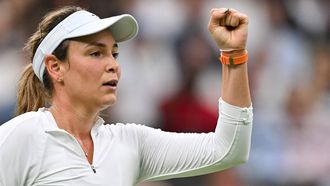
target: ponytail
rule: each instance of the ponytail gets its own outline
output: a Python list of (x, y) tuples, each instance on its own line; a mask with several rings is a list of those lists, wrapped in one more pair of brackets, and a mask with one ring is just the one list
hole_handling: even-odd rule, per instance
[(24, 70), (19, 81), (18, 91), (17, 94), (17, 98), (16, 115), (19, 115), (25, 113), (25, 112), (34, 111), (38, 110), (38, 108), (43, 107), (45, 107), (48, 102), (50, 98), (48, 91), (47, 91), (42, 83), (34, 73), (32, 66), (32, 64), (29, 64)]
[[(46, 69), (43, 75), (43, 84), (34, 73), (32, 66), (30, 63), (24, 70), (19, 81), (19, 85), (17, 95), (16, 116), (30, 111), (35, 111), (42, 107), (46, 107), (52, 103), (50, 103), (54, 89), (52, 81)], [(67, 6), (53, 11), (48, 13), (42, 20), (39, 24), (37, 31), (30, 37), (24, 49), (28, 54), (31, 61), (33, 60), (33, 57), (37, 49), (41, 42), (53, 28), (68, 16), (76, 11), (83, 10), (79, 7), (73, 6)], [(68, 46), (68, 41), (63, 41), (57, 48), (53, 53), (57, 58), (61, 60), (65, 60)]]

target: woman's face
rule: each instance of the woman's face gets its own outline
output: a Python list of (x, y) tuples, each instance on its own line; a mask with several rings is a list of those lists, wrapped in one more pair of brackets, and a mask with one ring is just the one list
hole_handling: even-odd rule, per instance
[(68, 49), (67, 63), (62, 63), (64, 69), (63, 74), (64, 86), (63, 84), (64, 91), (69, 101), (76, 106), (82, 106), (94, 109), (102, 110), (115, 103), (117, 86), (120, 76), (120, 67), (116, 60), (118, 53), (118, 46), (113, 37), (109, 31), (103, 31), (92, 35), (79, 38), (70, 41)]

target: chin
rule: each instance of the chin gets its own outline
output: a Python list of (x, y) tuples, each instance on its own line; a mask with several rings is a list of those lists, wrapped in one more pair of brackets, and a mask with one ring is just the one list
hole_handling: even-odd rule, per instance
[(117, 99), (115, 98), (116, 99), (112, 99), (114, 98), (107, 100), (103, 102), (102, 102), (101, 106), (101, 110), (104, 110), (112, 106), (116, 103)]
[(116, 103), (117, 99), (117, 98), (116, 94), (109, 94), (101, 96), (97, 98), (96, 97), (97, 101), (93, 103), (97, 103), (97, 106), (102, 110), (106, 109), (112, 106)]

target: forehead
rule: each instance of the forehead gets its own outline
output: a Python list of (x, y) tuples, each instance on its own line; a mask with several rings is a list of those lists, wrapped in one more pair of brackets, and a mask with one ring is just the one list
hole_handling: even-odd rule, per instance
[(107, 46), (105, 47), (111, 47), (111, 48), (115, 45), (117, 46), (116, 42), (110, 31), (106, 30), (99, 32), (91, 35), (85, 36), (80, 37), (72, 39), (72, 40), (80, 42), (89, 45), (87, 44), (97, 43), (101, 42), (103, 44)]

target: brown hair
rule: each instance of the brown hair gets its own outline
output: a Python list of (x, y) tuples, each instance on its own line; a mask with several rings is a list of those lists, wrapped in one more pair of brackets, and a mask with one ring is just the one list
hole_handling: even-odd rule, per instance
[[(53, 85), (52, 81), (49, 76), (46, 69), (43, 75), (43, 84), (34, 73), (31, 62), (24, 70), (19, 80), (19, 83), (17, 97), (16, 116), (30, 111), (36, 111), (38, 108), (47, 106), (50, 102), (53, 92)], [(24, 48), (27, 52), (32, 63), (32, 61), (35, 53), (39, 45), (46, 36), (54, 27), (68, 16), (76, 11), (83, 10), (79, 7), (71, 6), (67, 6), (54, 11), (50, 12), (44, 16), (42, 20), (39, 24), (37, 31), (30, 37)], [(57, 58), (63, 61), (66, 59), (67, 55), (68, 41), (66, 40), (61, 43), (55, 50), (53, 53)]]

